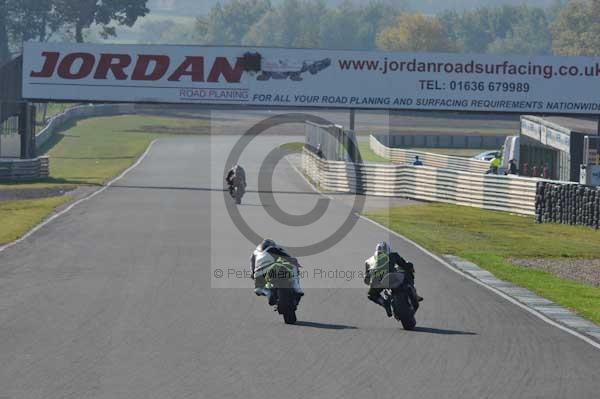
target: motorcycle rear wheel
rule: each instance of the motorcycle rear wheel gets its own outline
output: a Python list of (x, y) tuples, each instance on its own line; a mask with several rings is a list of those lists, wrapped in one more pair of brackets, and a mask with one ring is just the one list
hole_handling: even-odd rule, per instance
[(295, 324), (297, 321), (296, 313), (295, 312), (296, 308), (295, 297), (295, 293), (290, 289), (278, 289), (278, 311), (283, 317), (285, 324)]
[(396, 319), (400, 321), (402, 325), (405, 330), (413, 330), (416, 326), (416, 320), (414, 316), (415, 311), (411, 304), (406, 292), (400, 291), (402, 292), (394, 292), (392, 299), (392, 306), (394, 315)]

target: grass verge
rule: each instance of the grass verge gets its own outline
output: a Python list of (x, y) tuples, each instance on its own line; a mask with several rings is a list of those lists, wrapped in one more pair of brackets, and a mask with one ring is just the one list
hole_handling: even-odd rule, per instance
[(71, 197), (65, 196), (60, 196), (41, 199), (30, 200), (8, 201), (0, 202), (0, 219), (2, 222), (0, 225), (0, 244), (5, 244), (13, 241), (19, 238), (45, 218), (57, 207), (69, 201)]
[(548, 272), (516, 266), (507, 261), (508, 257), (527, 258), (558, 258), (562, 257), (577, 258), (600, 258), (600, 232), (580, 227), (548, 224), (535, 224), (532, 218), (513, 215), (505, 213), (445, 204), (427, 204), (388, 209), (380, 211), (368, 212), (366, 216), (409, 238), (435, 253), (456, 255), (473, 262), (492, 273), (498, 278), (519, 285), (572, 310), (595, 323), (600, 324), (600, 288), (556, 277)]
[(302, 152), (304, 147), (304, 143), (300, 142), (290, 142), (281, 145), (280, 148), (287, 151), (294, 153), (300, 153)]
[[(359, 149), (363, 162), (391, 163), (389, 159), (382, 157), (374, 153), (371, 149), (368, 141), (359, 142)], [(302, 152), (303, 146), (304, 148), (304, 143), (298, 142), (289, 142), (291, 143), (286, 143), (280, 146), (282, 148), (292, 152)]]
[[(489, 150), (479, 149), (446, 148), (402, 148), (407, 150), (453, 156), (469, 158)], [(380, 156), (373, 152), (368, 141), (363, 141), (358, 143), (362, 158), (366, 162), (391, 163), (391, 161), (384, 157)]]
[(392, 162), (388, 159), (380, 156), (373, 152), (368, 141), (359, 141), (359, 149), (363, 162), (390, 163)]
[(144, 133), (144, 126), (156, 127), (163, 123), (152, 119), (163, 119), (159, 118), (133, 116), (119, 116), (88, 119), (80, 121), (72, 128), (57, 134), (54, 140), (57, 144), (48, 151), (51, 161), (51, 180), (56, 183), (77, 184), (101, 184), (118, 174), (132, 164), (145, 150), (151, 141), (157, 137), (158, 133)]
[[(152, 140), (162, 134), (171, 134), (181, 131), (185, 133), (197, 132), (201, 134), (207, 132), (206, 121), (198, 120), (131, 115), (125, 116), (94, 118), (83, 120), (54, 135), (47, 148), (51, 161), (50, 169), (51, 175), (49, 179), (34, 183), (10, 183), (0, 184), (0, 189), (14, 189), (60, 187), (70, 188), (80, 185), (96, 185), (104, 183), (120, 173), (132, 164), (145, 150)], [(69, 201), (71, 197), (61, 196), (32, 200), (0, 201), (0, 243), (10, 242), (20, 237), (52, 213), (56, 207)]]

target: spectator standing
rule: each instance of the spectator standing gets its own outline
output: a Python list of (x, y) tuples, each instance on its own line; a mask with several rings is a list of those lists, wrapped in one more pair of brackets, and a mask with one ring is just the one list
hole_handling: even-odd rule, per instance
[(320, 158), (324, 158), (324, 156), (323, 152), (321, 148), (321, 146), (320, 142), (317, 146), (316, 151), (316, 155)]
[(550, 171), (549, 167), (547, 163), (545, 163), (542, 172), (542, 176), (545, 179), (549, 179), (550, 177)]
[(418, 155), (414, 157), (416, 158), (415, 159), (413, 163), (413, 166), (423, 166), (423, 164), (421, 160), (420, 160)]
[(498, 174), (498, 170), (499, 170), (501, 164), (501, 160), (498, 152), (494, 155), (494, 157), (490, 162), (490, 169), (488, 173), (494, 174)]
[(516, 163), (517, 162), (513, 159), (510, 159), (508, 167), (505, 173), (507, 175), (512, 174), (517, 175), (518, 173), (518, 169)]

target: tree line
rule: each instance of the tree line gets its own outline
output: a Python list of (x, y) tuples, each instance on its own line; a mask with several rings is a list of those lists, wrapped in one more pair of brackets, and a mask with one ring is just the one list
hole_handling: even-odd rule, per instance
[[(466, 11), (445, 11), (431, 16), (407, 11), (407, 0), (370, 0), (366, 2), (344, 1), (336, 8), (328, 6), (325, 0), (226, 0), (214, 5), (208, 14), (197, 18), (193, 24), (183, 25), (166, 20), (144, 22), (142, 31), (147, 32), (141, 43), (188, 43), (222, 45), (246, 45), (364, 50), (431, 51), (506, 54), (542, 55), (546, 54), (600, 56), (600, 0), (579, 0), (557, 1), (555, 6), (544, 8), (521, 5), (488, 6)], [(11, 48), (26, 40), (48, 41), (57, 35), (80, 42), (84, 40), (84, 29), (95, 26), (103, 38), (114, 36), (118, 25), (131, 26), (141, 17), (148, 13), (147, 0), (0, 0), (0, 59), (4, 58)]]
[(322, 0), (285, 0), (274, 5), (268, 0), (231, 0), (222, 5), (215, 5), (207, 16), (198, 18), (195, 27), (196, 40), (203, 43), (232, 45), (236, 44), (293, 47), (315, 47), (337, 49), (416, 51), (435, 51), (481, 53), (539, 55), (553, 54), (562, 55), (600, 55), (600, 0), (572, 0), (565, 2), (557, 2), (555, 6), (547, 8), (525, 6), (490, 6), (460, 12), (451, 10), (432, 15), (406, 12), (405, 1), (372, 0), (365, 3), (346, 1), (336, 8), (327, 8)]
[(18, 50), (22, 42), (31, 40), (38, 41), (49, 41), (59, 33), (62, 39), (84, 42), (84, 30), (93, 25), (97, 26), (102, 37), (107, 38), (116, 35), (116, 26), (121, 25), (132, 26), (139, 17), (146, 15), (149, 11), (146, 6), (147, 0), (0, 0), (0, 61), (8, 57), (11, 50)]

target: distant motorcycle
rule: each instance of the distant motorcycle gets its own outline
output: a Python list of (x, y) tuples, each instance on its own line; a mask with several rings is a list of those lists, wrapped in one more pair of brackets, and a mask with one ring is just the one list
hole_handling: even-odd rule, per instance
[(385, 298), (391, 302), (394, 318), (400, 322), (405, 330), (413, 330), (416, 326), (415, 314), (419, 306), (414, 287), (406, 282), (403, 270), (395, 273), (391, 273), (385, 276), (382, 282), (387, 287), (383, 292)]
[(241, 184), (236, 184), (233, 182), (227, 181), (229, 194), (235, 201), (237, 205), (241, 204), (242, 198), (245, 193), (245, 187)]

